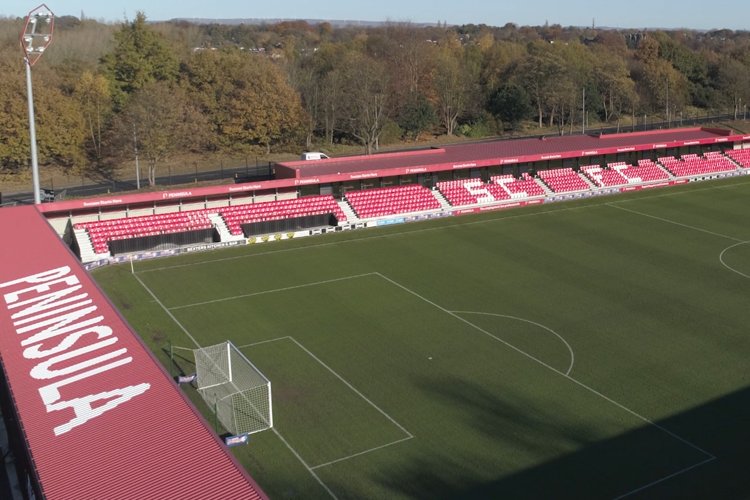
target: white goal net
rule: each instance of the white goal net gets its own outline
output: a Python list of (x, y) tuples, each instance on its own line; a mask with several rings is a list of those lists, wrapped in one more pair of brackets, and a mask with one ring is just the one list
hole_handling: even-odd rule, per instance
[(206, 402), (216, 413), (218, 420), (232, 434), (256, 433), (273, 427), (271, 383), (230, 341), (194, 350), (198, 390)]

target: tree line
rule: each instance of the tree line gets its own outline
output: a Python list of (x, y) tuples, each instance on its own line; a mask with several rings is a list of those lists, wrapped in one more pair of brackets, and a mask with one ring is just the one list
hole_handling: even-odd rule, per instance
[[(442, 134), (480, 137), (522, 130), (551, 129), (563, 134), (579, 130), (587, 124), (630, 125), (646, 114), (670, 121), (719, 110), (745, 116), (750, 90), (750, 33), (730, 31), (649, 31), (582, 28), (466, 25), (462, 26), (391, 24), (374, 27), (335, 27), (327, 23), (288, 22), (254, 25), (199, 25), (181, 21), (150, 23), (142, 12), (132, 20), (111, 24), (65, 16), (57, 19), (54, 42), (33, 72), (40, 162), (79, 171), (106, 170), (139, 154), (148, 166), (148, 182), (154, 184), (156, 165), (176, 153), (265, 153), (358, 144), (369, 154), (385, 143)], [(29, 146), (23, 66), (18, 41), (23, 19), (0, 19), (0, 172), (19, 172), (28, 166)]]

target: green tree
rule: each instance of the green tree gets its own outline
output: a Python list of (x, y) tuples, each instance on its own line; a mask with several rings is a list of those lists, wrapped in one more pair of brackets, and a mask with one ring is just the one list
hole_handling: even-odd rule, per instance
[(506, 83), (500, 87), (491, 95), (488, 105), (488, 110), (499, 120), (503, 123), (506, 129), (516, 129), (522, 120), (526, 119), (533, 111), (530, 102), (529, 96), (522, 86), (512, 83)]
[(176, 80), (179, 68), (179, 63), (163, 37), (146, 23), (146, 15), (142, 12), (138, 12), (132, 22), (123, 24), (119, 30), (114, 33), (115, 45), (113, 51), (105, 55), (102, 62), (105, 72), (112, 85), (112, 95), (117, 109), (121, 109), (128, 96), (141, 89), (152, 82), (161, 81), (172, 82)]
[(397, 123), (402, 129), (416, 141), (421, 133), (437, 123), (437, 116), (432, 105), (422, 93), (413, 92), (402, 107)]

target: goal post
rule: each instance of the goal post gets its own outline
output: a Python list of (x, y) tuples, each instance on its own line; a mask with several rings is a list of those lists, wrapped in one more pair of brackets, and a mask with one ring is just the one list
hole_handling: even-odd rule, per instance
[(209, 406), (214, 410), (219, 421), (228, 431), (235, 435), (259, 432), (273, 427), (271, 383), (257, 368), (233, 343), (227, 341), (222, 343), (193, 350), (196, 368), (198, 391)]

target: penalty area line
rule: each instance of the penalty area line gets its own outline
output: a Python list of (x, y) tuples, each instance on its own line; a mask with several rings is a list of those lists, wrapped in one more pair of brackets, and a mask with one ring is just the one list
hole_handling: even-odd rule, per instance
[(430, 300), (400, 283), (380, 273), (376, 273), (383, 279), (397, 287), (442, 311), (489, 337), (494, 339), (542, 366), (619, 408), (640, 420), (658, 429), (674, 439), (703, 454), (707, 458), (700, 462), (685, 469), (672, 474), (658, 481), (644, 486), (636, 491), (640, 491), (665, 480), (688, 471), (718, 458), (711, 453), (655, 422), (582, 382), (536, 357), (509, 343), (453, 312)]
[(263, 295), (288, 291), (332, 283), (356, 279), (373, 275), (377, 273), (362, 273), (364, 274), (353, 275), (297, 285), (262, 291), (228, 297), (172, 307), (170, 310), (177, 310), (200, 306), (253, 297)]
[(715, 456), (711, 456), (711, 457), (673, 473), (651, 482), (640, 487), (625, 493), (614, 498), (614, 500), (619, 500), (635, 494), (680, 475), (690, 471), (717, 459)]
[[(276, 428), (272, 427), (271, 430), (282, 442), (307, 470), (321, 487), (328, 493), (331, 498), (338, 500), (338, 498), (330, 488), (309, 466), (300, 455), (280, 433)], [(192, 341), (199, 349), (201, 346), (197, 341), (170, 311), (146, 285), (137, 275), (133, 275), (141, 285), (153, 298), (156, 302), (174, 322)]]
[(412, 435), (395, 441), (353, 454), (311, 467), (312, 470), (332, 465), (341, 462), (380, 450), (391, 446), (397, 444), (413, 439), (415, 437)]
[(330, 373), (363, 400), (383, 416), (396, 427), (406, 436), (403, 438), (358, 452), (320, 464), (309, 467), (311, 471), (341, 462), (373, 452), (413, 439), (415, 436), (400, 424), (386, 412), (356, 388), (352, 384), (303, 345), (292, 336), (286, 336), (243, 345), (238, 348), (241, 349), (275, 342), (283, 340), (289, 340)]

